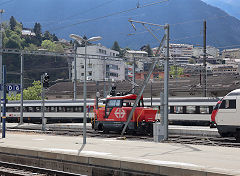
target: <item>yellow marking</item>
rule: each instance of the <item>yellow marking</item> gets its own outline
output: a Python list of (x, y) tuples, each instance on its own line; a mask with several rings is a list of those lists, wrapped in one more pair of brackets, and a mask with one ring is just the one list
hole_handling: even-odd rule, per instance
[(7, 118), (5, 117), (7, 116), (2, 116), (3, 119)]
[(143, 111), (143, 108), (142, 110), (138, 117), (137, 118), (137, 128), (138, 126), (138, 121)]

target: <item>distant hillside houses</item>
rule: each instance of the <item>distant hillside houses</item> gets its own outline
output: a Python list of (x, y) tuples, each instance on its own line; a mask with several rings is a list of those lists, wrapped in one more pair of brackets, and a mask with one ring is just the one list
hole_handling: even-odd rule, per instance
[(22, 35), (25, 36), (36, 36), (36, 35), (33, 31), (32, 29), (24, 28), (22, 30)]
[[(135, 69), (136, 79), (143, 79), (148, 71), (152, 62), (152, 59), (148, 57), (148, 53), (145, 51), (127, 50), (124, 54), (123, 58), (119, 58), (119, 52), (108, 48), (100, 44), (87, 46), (87, 68), (86, 75), (88, 81), (115, 81), (132, 80), (134, 72), (134, 66), (133, 62), (135, 61)], [(186, 44), (180, 44), (170, 43), (170, 65), (176, 65), (180, 67), (184, 70), (184, 74), (189, 74), (190, 77), (193, 74), (201, 74), (203, 67), (203, 47), (196, 47), (192, 45)], [(227, 74), (240, 74), (239, 64), (240, 66), (240, 48), (223, 50), (222, 52), (217, 48), (208, 45), (206, 49), (207, 55), (206, 59), (207, 63), (207, 74), (217, 75), (222, 73)], [(84, 80), (84, 61), (85, 47), (77, 47), (77, 54), (79, 54), (76, 61), (77, 76), (77, 80), (82, 81)], [(163, 66), (159, 65), (155, 69), (152, 78), (155, 79), (160, 79), (162, 76)], [(74, 80), (74, 64), (72, 61), (72, 80)], [(157, 47), (152, 49), (155, 56), (158, 49)], [(90, 58), (93, 56), (98, 57), (98, 59)], [(164, 51), (162, 51), (161, 56), (164, 57)]]

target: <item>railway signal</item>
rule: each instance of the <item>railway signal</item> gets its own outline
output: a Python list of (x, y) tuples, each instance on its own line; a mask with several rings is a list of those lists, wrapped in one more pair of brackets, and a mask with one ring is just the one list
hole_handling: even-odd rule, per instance
[(50, 78), (48, 74), (46, 73), (44, 74), (43, 83), (43, 87), (45, 88), (49, 87), (49, 78)]

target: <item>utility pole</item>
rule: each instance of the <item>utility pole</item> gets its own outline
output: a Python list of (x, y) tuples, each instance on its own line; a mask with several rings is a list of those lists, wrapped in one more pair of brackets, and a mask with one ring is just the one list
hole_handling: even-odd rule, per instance
[(170, 29), (169, 24), (166, 24), (165, 27), (166, 43), (166, 55), (164, 67), (164, 123), (163, 121), (164, 129), (164, 140), (168, 140), (168, 92), (169, 94), (168, 89), (169, 73), (169, 39), (170, 41), (169, 34), (170, 36), (169, 31)]
[(132, 79), (133, 77), (132, 82), (132, 93), (135, 94), (135, 84), (136, 80), (135, 76), (136, 68), (136, 59), (133, 55), (133, 75)]
[(20, 120), (19, 124), (23, 124), (23, 94), (24, 80), (23, 69), (24, 71), (24, 58), (23, 53), (20, 54), (21, 58), (21, 90), (20, 88), (21, 92), (21, 100), (20, 115)]
[(74, 60), (74, 99), (75, 101), (77, 97), (75, 96), (77, 96), (76, 92), (77, 90), (76, 91), (77, 83), (77, 68), (75, 67), (77, 67), (76, 63), (77, 53), (77, 46), (75, 42), (74, 43), (74, 49), (75, 53)]
[(206, 60), (206, 54), (207, 56), (206, 51), (206, 20), (204, 20), (204, 33), (203, 38), (204, 36), (203, 41), (203, 68), (204, 66), (203, 70), (204, 68), (203, 73), (203, 94), (205, 98), (207, 95), (207, 75)]
[(3, 74), (3, 82), (2, 80), (3, 84), (3, 108), (2, 112), (3, 110), (2, 115), (2, 138), (5, 138), (6, 124), (6, 105), (7, 101), (6, 94), (6, 67), (5, 64), (2, 68)]
[[(159, 41), (160, 41), (160, 44), (157, 53), (160, 52), (161, 49), (165, 40), (167, 39), (166, 45), (167, 49), (167, 52), (165, 62), (165, 79), (167, 76), (167, 80), (165, 81), (164, 79), (164, 94), (167, 94), (165, 95), (164, 96), (164, 118), (167, 118), (165, 121), (166, 127), (164, 130), (165, 134), (166, 137), (163, 139), (167, 140), (168, 134), (168, 126), (166, 122), (168, 122), (168, 81), (169, 69), (168, 70), (169, 64), (169, 24), (163, 25), (156, 24), (144, 22), (132, 20), (129, 20), (129, 21), (135, 29), (133, 23), (139, 23), (143, 25), (153, 36), (155, 38)], [(127, 120), (121, 133), (121, 136), (123, 136), (127, 128), (129, 123), (133, 116), (133, 114), (142, 95), (144, 90), (150, 79), (152, 73), (156, 65), (159, 61), (159, 58), (156, 58), (153, 62), (147, 76), (144, 80), (144, 82), (139, 93), (138, 94), (134, 104), (128, 116)], [(144, 25), (148, 25), (162, 27), (165, 29), (165, 34), (161, 41)]]
[[(0, 48), (2, 51), (3, 46), (2, 48), (2, 15), (4, 12), (4, 11), (2, 8), (0, 11), (1, 15), (0, 13)], [(2, 86), (2, 76), (3, 78), (2, 74), (3, 76), (2, 71), (2, 67), (3, 69), (2, 62), (2, 54), (3, 54), (1, 50), (0, 57), (0, 83)], [(0, 120), (2, 116), (1, 112), (2, 112), (1, 108), (2, 110), (1, 105), (3, 103), (0, 103)], [(0, 100), (2, 97), (2, 91), (0, 91)]]

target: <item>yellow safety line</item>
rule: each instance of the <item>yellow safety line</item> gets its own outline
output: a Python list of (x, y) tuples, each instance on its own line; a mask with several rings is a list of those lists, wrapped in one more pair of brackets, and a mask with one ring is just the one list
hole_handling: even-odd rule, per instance
[(138, 126), (138, 121), (143, 111), (143, 108), (137, 119), (137, 128)]

